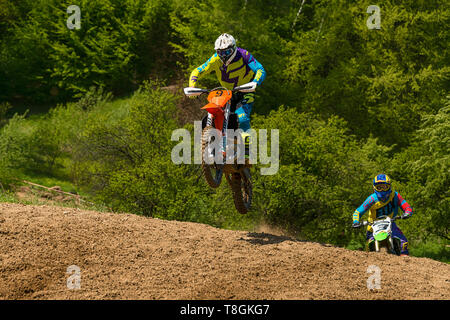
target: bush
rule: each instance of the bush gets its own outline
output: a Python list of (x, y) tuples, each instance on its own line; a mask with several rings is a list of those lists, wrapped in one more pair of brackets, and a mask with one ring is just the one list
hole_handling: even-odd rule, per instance
[(280, 128), (280, 170), (275, 176), (255, 176), (255, 197), (265, 213), (268, 222), (282, 227), (305, 238), (344, 244), (355, 235), (350, 232), (351, 216), (356, 207), (370, 194), (370, 181), (381, 165), (368, 157), (375, 148), (381, 157), (387, 150), (380, 149), (372, 139), (365, 144), (358, 143), (354, 137), (347, 134), (346, 122), (337, 117), (332, 117), (327, 122), (320, 120), (312, 114), (300, 113), (291, 108), (281, 108), (277, 111), (273, 111), (266, 117), (255, 117), (253, 121), (255, 128)]
[(169, 205), (173, 200), (183, 206), (188, 204), (184, 201), (176, 200), (177, 193), (182, 187), (179, 175), (183, 174), (183, 169), (174, 167), (170, 158), (171, 148), (168, 142), (176, 123), (172, 116), (175, 110), (175, 103), (174, 96), (162, 90), (153, 90), (148, 86), (144, 86), (132, 96), (129, 102), (129, 114), (123, 119), (111, 123), (106, 120), (107, 114), (91, 120), (81, 133), (80, 139), (74, 149), (74, 174), (79, 182), (89, 187), (97, 196), (99, 200), (109, 204), (113, 210), (126, 211), (152, 216), (160, 214), (169, 217), (173, 214)]
[(32, 154), (30, 141), (31, 136), (30, 131), (25, 125), (25, 115), (19, 115), (15, 114), (4, 127), (0, 129), (0, 181), (5, 188), (11, 183), (15, 183), (14, 179), (18, 173), (26, 167), (27, 167)]
[(7, 111), (13, 107), (8, 103), (7, 102), (5, 103), (1, 103), (0, 106), (0, 128), (4, 126), (7, 122), (6, 115)]

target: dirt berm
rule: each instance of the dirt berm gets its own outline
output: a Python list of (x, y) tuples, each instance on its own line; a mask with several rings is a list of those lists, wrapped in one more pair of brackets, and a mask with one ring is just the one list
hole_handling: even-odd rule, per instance
[[(201, 224), (162, 220), (127, 214), (102, 213), (69, 208), (1, 203), (0, 208), (0, 299), (7, 299), (446, 299), (450, 299), (450, 265), (425, 258), (391, 256), (384, 253), (369, 253), (349, 250), (319, 243), (298, 241), (287, 237), (261, 233), (224, 230)], [(367, 281), (375, 273), (368, 273), (368, 268), (372, 264), (379, 268), (381, 280), (380, 289), (368, 290)], [(69, 266), (77, 266), (79, 270), (80, 288), (76, 289), (76, 274), (67, 273)]]

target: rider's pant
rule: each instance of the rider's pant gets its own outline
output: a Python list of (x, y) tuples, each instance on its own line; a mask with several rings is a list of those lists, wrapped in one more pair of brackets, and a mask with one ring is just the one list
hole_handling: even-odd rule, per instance
[[(408, 241), (407, 239), (398, 226), (393, 222), (392, 225), (392, 237), (400, 240), (400, 247), (401, 251), (400, 254), (410, 255), (409, 254), (408, 249)], [(368, 243), (368, 244), (373, 241), (374, 241), (373, 233), (368, 231), (367, 231), (366, 235), (366, 239)]]
[(243, 130), (241, 131), (247, 132), (250, 128), (250, 116), (252, 109), (254, 101), (254, 95), (252, 94), (245, 94), (243, 98), (237, 107), (235, 112), (237, 115), (239, 123), (239, 128)]

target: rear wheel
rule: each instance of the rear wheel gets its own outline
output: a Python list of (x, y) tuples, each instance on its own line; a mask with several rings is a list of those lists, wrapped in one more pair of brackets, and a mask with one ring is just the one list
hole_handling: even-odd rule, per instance
[(223, 165), (215, 164), (216, 163), (208, 164), (211, 163), (205, 159), (211, 155), (208, 148), (210, 144), (214, 141), (214, 135), (212, 134), (213, 130), (218, 130), (211, 126), (207, 126), (203, 129), (202, 136), (202, 171), (204, 175), (206, 181), (211, 188), (218, 188), (221, 182), (223, 173)]

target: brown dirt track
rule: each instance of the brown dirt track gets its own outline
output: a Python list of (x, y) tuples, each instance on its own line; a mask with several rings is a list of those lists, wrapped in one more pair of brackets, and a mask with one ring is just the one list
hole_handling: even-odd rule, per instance
[[(0, 208), (0, 299), (441, 299), (450, 300), (450, 265), (425, 258), (403, 257), (347, 250), (329, 245), (299, 241), (286, 237), (263, 233), (223, 230), (202, 224), (160, 220), (128, 214), (103, 213), (51, 206), (29, 206), (17, 204), (1, 203)], [(81, 270), (81, 290), (67, 290), (67, 267), (77, 265)], [(370, 274), (366, 272), (369, 265), (377, 265), (381, 270), (381, 290), (368, 290), (366, 282)]]

